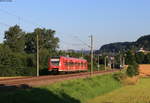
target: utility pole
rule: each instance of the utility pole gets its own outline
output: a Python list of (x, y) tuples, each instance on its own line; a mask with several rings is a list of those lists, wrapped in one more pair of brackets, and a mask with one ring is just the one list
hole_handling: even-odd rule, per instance
[(90, 36), (91, 40), (91, 76), (93, 72), (93, 36), (92, 35)]
[(125, 55), (125, 50), (123, 48), (123, 58), (122, 62), (123, 66), (123, 70), (125, 67), (125, 59), (126, 53)]
[(18, 19), (18, 24), (21, 28), (21, 20), (19, 16)]
[(82, 56), (83, 58), (83, 53), (84, 51), (82, 47), (82, 49)]
[(111, 69), (115, 69), (115, 57), (113, 57), (113, 68)]
[(98, 57), (98, 72), (99, 70), (99, 66), (100, 68), (99, 61), (99, 54)]
[(110, 64), (112, 64), (111, 57), (109, 59), (109, 65), (110, 69), (112, 69), (112, 65)]
[(125, 66), (125, 56), (123, 56), (123, 69)]
[(37, 76), (39, 76), (39, 40), (38, 33), (36, 34), (37, 40), (37, 44), (36, 42), (37, 46)]
[(121, 69), (123, 65), (121, 53), (120, 54), (120, 69)]
[(107, 63), (107, 56), (105, 56), (105, 69), (106, 71)]

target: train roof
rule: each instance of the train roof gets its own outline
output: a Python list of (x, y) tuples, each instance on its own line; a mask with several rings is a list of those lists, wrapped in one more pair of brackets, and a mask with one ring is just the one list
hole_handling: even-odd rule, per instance
[(50, 58), (63, 58), (70, 59), (77, 60), (88, 61), (86, 59), (78, 58), (71, 57), (59, 56), (54, 56)]

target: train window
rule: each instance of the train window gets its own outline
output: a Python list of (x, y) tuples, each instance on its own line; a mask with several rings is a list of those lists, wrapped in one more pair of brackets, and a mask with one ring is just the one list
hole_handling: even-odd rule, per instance
[(82, 62), (81, 65), (82, 66), (84, 66)]
[(72, 66), (74, 66), (74, 63), (72, 61)]
[(73, 62), (70, 62), (70, 65), (73, 66)]
[(74, 64), (77, 66), (78, 66), (78, 63)]
[(59, 59), (51, 59), (51, 61), (52, 65), (59, 66)]
[(70, 66), (70, 62), (67, 62), (67, 66)]
[(80, 66), (80, 63), (78, 63), (78, 66)]
[(68, 65), (67, 62), (64, 62), (64, 65), (67, 66)]
[(68, 62), (65, 63), (66, 66), (70, 66), (70, 63)]
[(68, 62), (65, 63), (67, 64), (65, 65), (70, 66), (70, 63)]
[(75, 65), (74, 61), (73, 63), (73, 67)]

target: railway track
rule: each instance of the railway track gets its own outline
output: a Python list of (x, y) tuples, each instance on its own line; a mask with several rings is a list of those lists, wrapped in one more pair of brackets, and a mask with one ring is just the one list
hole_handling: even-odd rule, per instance
[[(83, 78), (90, 77), (90, 72), (86, 72), (84, 73), (69, 74), (65, 75), (67, 74), (61, 75), (51, 75), (47, 76), (31, 77), (17, 78), (5, 79), (1, 79), (0, 82), (0, 86), (14, 86), (27, 85), (31, 87), (34, 86), (39, 86), (46, 85), (61, 81), (66, 80), (78, 78)], [(115, 72), (119, 71), (117, 70), (111, 70), (107, 71), (96, 71), (91, 74), (93, 75), (99, 75)]]

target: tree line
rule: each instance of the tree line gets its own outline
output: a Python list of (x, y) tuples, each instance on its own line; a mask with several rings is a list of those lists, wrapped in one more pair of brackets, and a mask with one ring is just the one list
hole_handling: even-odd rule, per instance
[[(68, 52), (60, 50), (58, 50), (59, 46), (59, 41), (60, 39), (55, 35), (56, 31), (50, 29), (42, 28), (35, 28), (33, 32), (25, 32), (17, 25), (11, 27), (6, 31), (4, 33), (4, 39), (3, 43), (0, 43), (0, 76), (32, 76), (36, 75), (36, 56), (37, 46), (36, 44), (37, 40), (36, 35), (40, 36), (39, 37), (39, 52), (40, 58), (39, 56), (40, 70), (40, 75), (44, 75), (49, 73), (47, 69), (48, 67), (48, 58), (52, 56), (64, 56), (68, 55), (71, 57), (78, 57), (76, 58), (82, 57), (82, 53), (80, 52), (78, 53), (74, 51)], [(129, 51), (124, 53), (116, 55), (115, 57), (116, 65), (120, 65), (120, 58), (119, 60), (120, 55), (124, 55), (125, 57), (125, 64), (132, 64), (136, 62), (136, 63), (141, 64), (150, 64), (150, 53), (145, 54), (141, 52), (135, 53), (131, 52), (133, 51)], [(107, 56), (103, 55), (99, 57), (99, 64), (100, 64), (104, 65), (105, 57)], [(89, 67), (90, 65), (90, 55), (88, 54), (84, 54), (84, 58), (89, 62)], [(97, 63), (98, 61), (97, 56), (94, 56), (94, 63), (95, 69), (98, 64)], [(108, 63), (108, 59), (106, 62)]]
[(45, 75), (49, 73), (47, 67), (48, 69), (48, 58), (50, 58), (52, 56), (64, 56), (68, 55), (72, 57), (81, 57), (82, 55), (82, 53), (76, 53), (75, 51), (69, 52), (58, 50), (59, 48), (59, 43), (60, 39), (55, 35), (56, 31), (54, 30), (43, 28), (35, 28), (33, 32), (25, 32), (17, 25), (15, 25), (11, 27), (6, 31), (4, 33), (4, 39), (3, 43), (0, 43), (0, 76), (35, 76), (36, 74), (36, 57), (37, 47), (36, 42), (37, 44), (37, 40), (36, 36), (38, 35), (39, 39), (39, 61), (40, 75)]
[(129, 51), (127, 52), (125, 58), (126, 56), (126, 64), (134, 64), (136, 62), (138, 64), (150, 64), (150, 53), (146, 53), (140, 52), (134, 53), (131, 51)]
[[(111, 54), (102, 54), (99, 58), (99, 64), (100, 64), (104, 65), (105, 63), (105, 58), (106, 60), (106, 64), (111, 63), (112, 67), (113, 66), (113, 62), (115, 67), (113, 68), (120, 68), (120, 66), (124, 64), (128, 65), (137, 64), (150, 64), (150, 52), (145, 53), (143, 52), (137, 52), (130, 50), (127, 51), (124, 51), (119, 53)], [(111, 58), (112, 56), (113, 60)], [(97, 59), (96, 61), (98, 61)]]
[(25, 32), (17, 25), (14, 26), (10, 27), (4, 34), (4, 42), (0, 44), (0, 76), (18, 76), (23, 75), (21, 76), (32, 75), (36, 75), (36, 51), (37, 49), (36, 44), (37, 40), (36, 39), (36, 35), (40, 36), (39, 37), (39, 43), (40, 67), (40, 72), (41, 74), (43, 70), (47, 69), (48, 63), (48, 59), (49, 57), (57, 54), (58, 56), (60, 52), (56, 52), (58, 47), (59, 47), (58, 42), (59, 44), (59, 38), (57, 37), (55, 37), (55, 31), (50, 29), (41, 28), (37, 28), (32, 32)]

